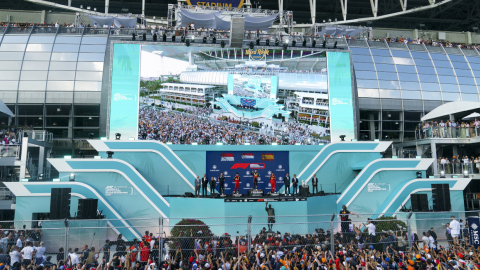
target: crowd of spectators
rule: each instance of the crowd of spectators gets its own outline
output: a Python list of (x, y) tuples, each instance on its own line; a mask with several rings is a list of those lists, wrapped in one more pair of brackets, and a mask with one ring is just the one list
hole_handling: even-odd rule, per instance
[(274, 142), (281, 144), (316, 144), (324, 142), (314, 136), (314, 132), (306, 125), (294, 122), (270, 125), (260, 123), (259, 128), (254, 129), (251, 122), (219, 117), (216, 119), (210, 118), (211, 108), (193, 108), (185, 110), (183, 113), (168, 110), (159, 110), (148, 107), (141, 107), (139, 115), (139, 131), (138, 135), (139, 139), (150, 140), (158, 140), (165, 143), (170, 142), (174, 144), (189, 144), (193, 143), (204, 144), (213, 144), (217, 143), (230, 144), (242, 144), (249, 143), (253, 145), (260, 144), (270, 144)]
[(480, 122), (477, 118), (473, 121), (461, 121), (447, 120), (444, 122), (443, 120), (437, 121), (428, 121), (424, 122), (421, 126), (417, 127), (417, 131), (419, 138), (471, 138), (479, 136), (478, 129), (480, 126)]

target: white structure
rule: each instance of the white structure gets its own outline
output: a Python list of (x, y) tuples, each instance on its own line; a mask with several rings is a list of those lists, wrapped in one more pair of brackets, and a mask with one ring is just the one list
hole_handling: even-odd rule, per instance
[(165, 83), (161, 85), (164, 87), (158, 91), (161, 97), (166, 100), (170, 101), (190, 104), (205, 105), (207, 97), (213, 97), (214, 89), (217, 87), (210, 85), (184, 84), (178, 83)]
[(328, 123), (329, 113), (329, 109), (328, 94), (324, 94), (303, 92), (295, 92), (295, 98), (286, 100), (287, 109), (295, 113), (295, 118), (299, 120), (306, 121), (310, 124), (315, 125)]

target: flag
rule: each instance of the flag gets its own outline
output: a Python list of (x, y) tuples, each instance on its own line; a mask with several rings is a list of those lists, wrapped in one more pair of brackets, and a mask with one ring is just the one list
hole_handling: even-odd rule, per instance
[(260, 156), (262, 156), (262, 161), (273, 161), (274, 159), (274, 154), (272, 153), (264, 153)]
[(254, 157), (254, 154), (252, 153), (242, 153), (241, 156), (242, 159), (252, 159), (253, 161)]
[(221, 154), (221, 161), (234, 161), (234, 154), (232, 153), (223, 153), (225, 154)]

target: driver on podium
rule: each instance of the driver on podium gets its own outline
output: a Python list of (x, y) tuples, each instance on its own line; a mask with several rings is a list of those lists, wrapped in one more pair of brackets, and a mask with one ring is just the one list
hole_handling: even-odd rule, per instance
[(234, 180), (235, 184), (234, 193), (236, 192), (237, 194), (239, 193), (239, 189), (240, 179), (238, 172), (237, 172), (235, 177)]
[(272, 193), (276, 193), (276, 178), (273, 172), (272, 172), (270, 176), (271, 194)]

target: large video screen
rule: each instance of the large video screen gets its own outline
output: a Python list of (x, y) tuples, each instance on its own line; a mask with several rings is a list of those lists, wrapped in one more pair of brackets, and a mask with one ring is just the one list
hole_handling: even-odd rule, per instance
[[(293, 145), (322, 144), (337, 140), (339, 133), (354, 138), (352, 98), (349, 53), (347, 57), (299, 48), (294, 50), (262, 50), (266, 54), (258, 61), (248, 56), (247, 49), (211, 47), (195, 47), (193, 42), (190, 47), (184, 46), (128, 44), (115, 44), (112, 62), (112, 86), (110, 99), (109, 136), (112, 140), (116, 133), (122, 133), (122, 139), (153, 140), (174, 144), (284, 144)], [(331, 122), (338, 121), (339, 125)]]

